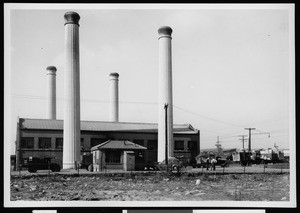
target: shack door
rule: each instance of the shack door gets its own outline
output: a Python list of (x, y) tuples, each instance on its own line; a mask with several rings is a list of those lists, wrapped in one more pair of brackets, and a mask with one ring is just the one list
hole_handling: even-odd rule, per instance
[(135, 153), (132, 151), (124, 151), (124, 171), (133, 171), (135, 168)]

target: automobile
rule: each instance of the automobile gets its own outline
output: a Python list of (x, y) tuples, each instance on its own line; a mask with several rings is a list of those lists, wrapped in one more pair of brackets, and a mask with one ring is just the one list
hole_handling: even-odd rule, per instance
[(157, 166), (158, 162), (147, 162), (145, 166), (145, 170), (149, 170), (147, 171), (153, 170), (157, 170)]
[[(183, 164), (182, 163), (178, 158), (174, 157), (169, 157), (168, 160), (168, 168), (173, 170), (177, 170), (178, 171), (182, 166), (183, 168)], [(165, 160), (161, 161), (163, 162), (158, 162), (156, 166), (158, 170), (166, 170), (167, 166)]]
[(85, 169), (89, 171), (89, 166), (92, 165), (93, 161), (92, 154), (86, 154), (84, 153), (82, 157), (82, 161), (80, 165), (80, 168)]
[(28, 170), (30, 173), (34, 173), (38, 170), (46, 170), (50, 169), (53, 172), (59, 172), (61, 169), (60, 165), (58, 163), (52, 162), (51, 163), (51, 158), (45, 158), (29, 157), (27, 165), (28, 169)]

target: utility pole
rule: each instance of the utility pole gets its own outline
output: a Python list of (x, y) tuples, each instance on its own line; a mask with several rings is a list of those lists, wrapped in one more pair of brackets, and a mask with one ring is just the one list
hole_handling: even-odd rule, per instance
[(282, 156), (280, 155), (280, 151), (278, 145), (277, 146), (275, 142), (274, 144), (274, 148), (275, 146), (278, 156), (279, 160), (282, 160)]
[(275, 142), (274, 144), (274, 148), (275, 147), (277, 151), (278, 149), (278, 144), (277, 146)]
[(243, 147), (242, 145), (244, 152), (245, 150), (244, 145), (245, 139), (246, 141), (245, 136), (247, 135), (240, 135), (238, 136), (243, 138), (238, 140), (242, 140), (242, 141)]
[(255, 130), (255, 128), (245, 128), (245, 130), (249, 130), (249, 135), (248, 148), (249, 154), (251, 151), (251, 130)]
[(255, 130), (255, 128), (245, 128), (245, 130), (249, 130), (249, 134), (248, 145), (248, 152), (249, 154), (248, 165), (251, 165), (251, 130)]
[(217, 138), (217, 141), (215, 145), (217, 147), (217, 151), (218, 157), (220, 154), (220, 149), (221, 145), (220, 142), (222, 141), (219, 141), (219, 135)]
[(165, 146), (166, 144), (165, 154), (166, 170), (168, 173), (168, 140), (167, 125), (167, 112), (168, 106), (167, 102), (164, 106), (165, 112)]

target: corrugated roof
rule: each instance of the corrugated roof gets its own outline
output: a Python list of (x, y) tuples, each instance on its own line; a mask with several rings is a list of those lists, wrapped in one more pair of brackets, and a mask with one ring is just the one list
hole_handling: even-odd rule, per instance
[(127, 140), (110, 140), (95, 146), (91, 148), (91, 151), (99, 149), (114, 149), (131, 150), (143, 150), (147, 149), (146, 147), (136, 144)]
[[(158, 132), (158, 125), (155, 123), (141, 123), (121, 122), (117, 122), (95, 121), (81, 121), (81, 131), (120, 131), (143, 132)], [(21, 118), (21, 129), (29, 129), (50, 130), (63, 130), (63, 120), (39, 119)], [(174, 124), (174, 133), (195, 134), (198, 132), (189, 124)]]

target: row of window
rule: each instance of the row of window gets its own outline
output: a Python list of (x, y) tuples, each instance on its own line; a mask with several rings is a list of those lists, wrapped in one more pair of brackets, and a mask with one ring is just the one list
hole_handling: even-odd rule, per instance
[[(184, 141), (175, 141), (174, 148), (174, 150), (184, 150)], [(195, 150), (195, 151), (197, 150), (197, 146), (196, 141), (188, 141), (188, 150)]]
[[(34, 138), (32, 137), (22, 137), (21, 140), (21, 148), (32, 149), (34, 148)], [(38, 148), (41, 149), (48, 149), (52, 148), (51, 145), (51, 138), (47, 138), (46, 137), (42, 138), (38, 138)], [(157, 140), (148, 140), (147, 147), (148, 150), (157, 150)], [(106, 141), (107, 141), (107, 139), (95, 138), (91, 138), (91, 147), (95, 146)], [(63, 138), (56, 138), (55, 141), (55, 149), (63, 149)], [(174, 151), (175, 150), (184, 150), (184, 141), (175, 141)], [(197, 150), (197, 146), (196, 141), (188, 141), (188, 150)], [(144, 140), (133, 140), (133, 142), (139, 145), (144, 146)], [(81, 147), (84, 147), (83, 142), (84, 144), (84, 138), (81, 138)]]
[[(33, 149), (34, 147), (34, 138), (32, 137), (22, 137), (21, 140), (21, 148)], [(52, 148), (51, 145), (51, 138), (44, 137), (38, 139), (38, 148), (41, 149), (47, 149)], [(91, 147), (95, 146), (106, 141), (107, 141), (107, 139), (93, 138), (91, 138)], [(55, 149), (62, 149), (63, 147), (63, 138), (56, 138), (55, 141)], [(81, 138), (81, 147), (84, 147), (84, 138)]]
[[(32, 149), (34, 148), (34, 138), (32, 137), (22, 137), (20, 142), (21, 144), (21, 148)], [(51, 138), (46, 138), (47, 137), (43, 138), (39, 138), (38, 141), (38, 148), (41, 149), (48, 149), (52, 148), (51, 145)], [(55, 144), (55, 148), (58, 149), (62, 149), (63, 147), (63, 138), (56, 138)]]
[[(157, 140), (148, 140), (147, 147), (148, 150), (157, 150)], [(176, 140), (174, 146), (174, 150), (185, 150), (184, 145), (184, 141), (180, 141)], [(188, 141), (188, 150), (197, 150), (197, 142), (195, 141)], [(133, 142), (139, 145), (144, 146), (144, 140), (133, 140)]]
[[(21, 140), (21, 148), (32, 149), (34, 148), (34, 138), (32, 137), (22, 137)], [(51, 138), (45, 137), (38, 139), (38, 148), (41, 149), (48, 149), (52, 148), (51, 145)], [(92, 138), (91, 139), (91, 147), (95, 146), (108, 140), (105, 139), (93, 138)], [(63, 149), (63, 138), (56, 138), (55, 141), (55, 149)], [(84, 147), (84, 138), (81, 138), (81, 147)]]

